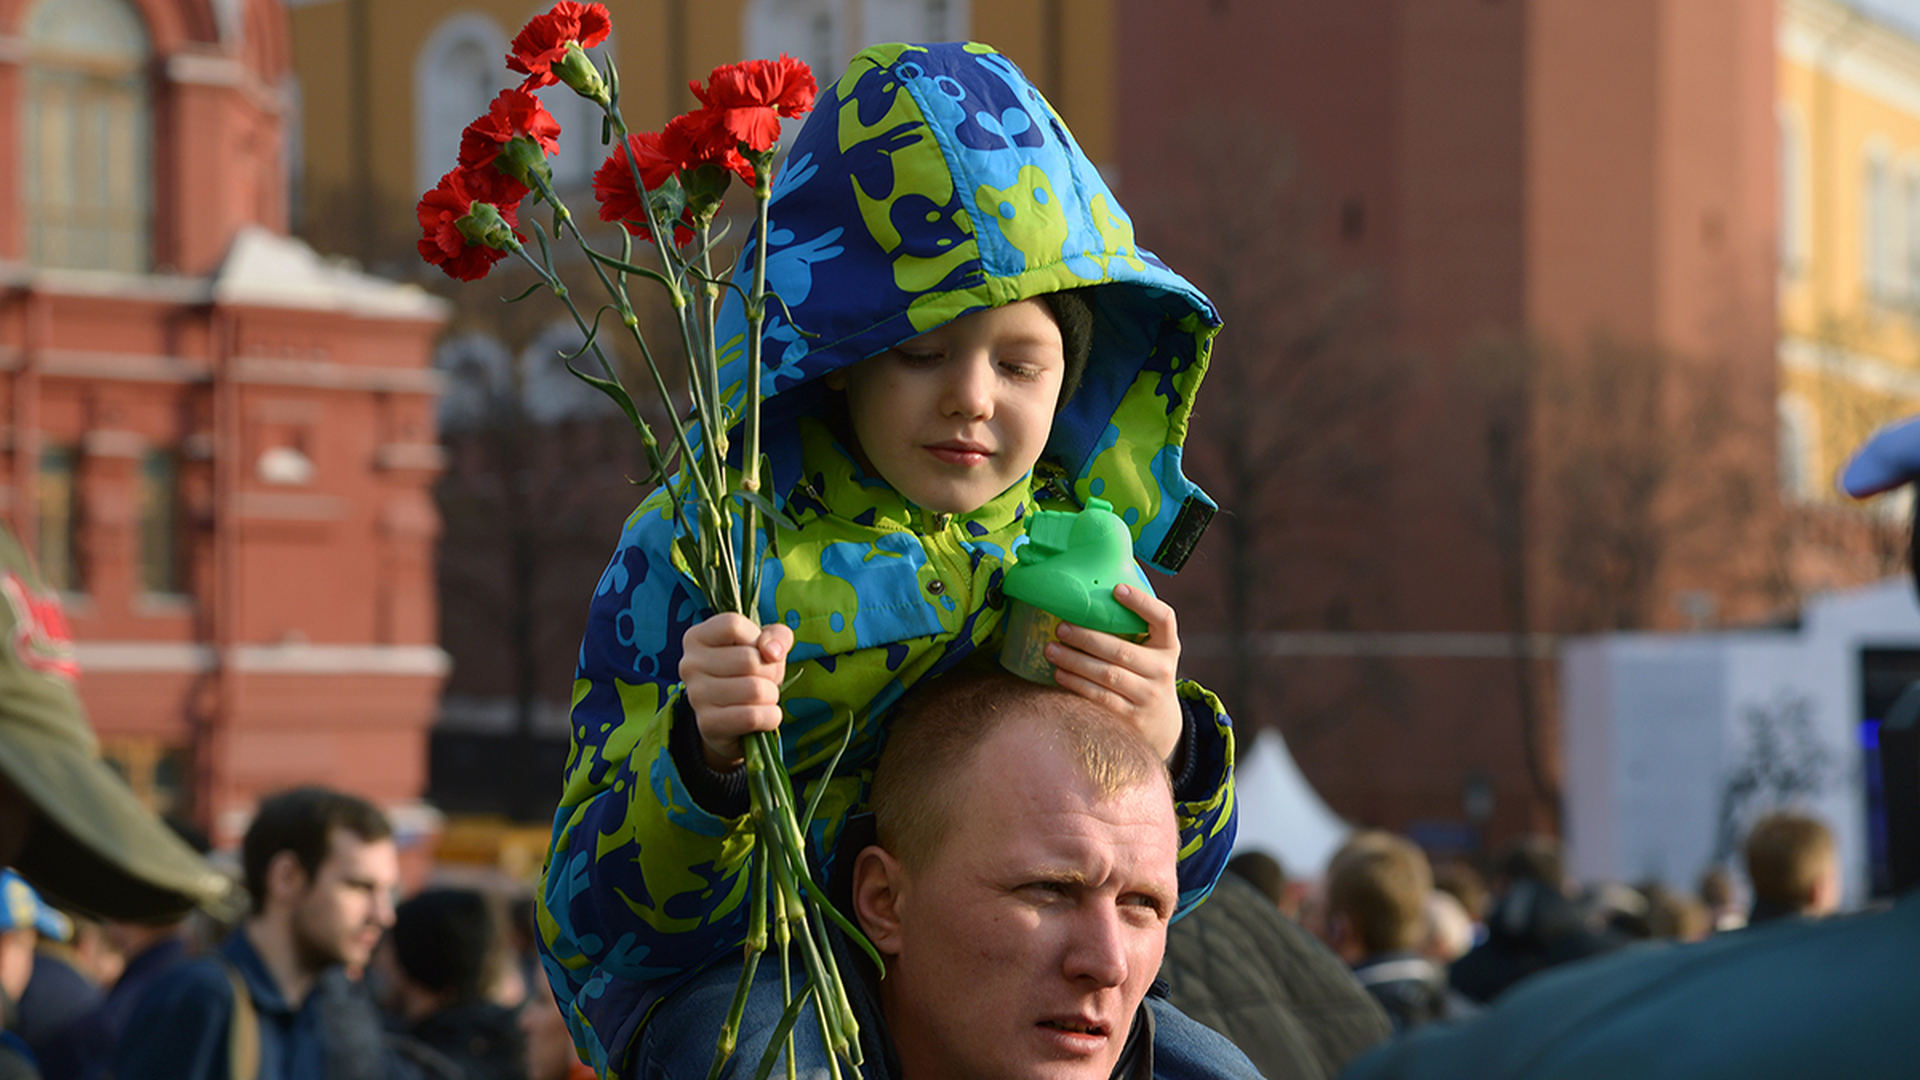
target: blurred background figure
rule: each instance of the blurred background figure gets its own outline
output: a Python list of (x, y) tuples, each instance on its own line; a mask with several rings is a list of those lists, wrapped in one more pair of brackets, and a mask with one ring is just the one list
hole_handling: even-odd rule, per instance
[(1563, 963), (1596, 955), (1618, 944), (1593, 931), (1563, 889), (1559, 843), (1548, 837), (1534, 836), (1517, 840), (1501, 861), (1497, 878), (1498, 895), (1487, 918), (1487, 940), (1451, 966), (1450, 984), (1473, 1002), (1488, 1003), (1510, 986), (1532, 974)]
[(574, 1050), (572, 1040), (549, 986), (544, 977), (528, 982), (528, 999), (518, 1015), (518, 1026), (524, 1037), (527, 1080), (593, 1080), (594, 1074), (591, 1068), (580, 1061)]
[[(187, 935), (187, 916), (155, 922), (108, 920), (99, 925), (101, 938), (116, 960), (117, 975), (109, 978), (96, 975), (96, 982), (108, 990), (95, 1006), (34, 1046), (45, 1077), (95, 1080), (103, 1074), (138, 999), (155, 980), (195, 954)], [(170, 817), (165, 823), (195, 851), (205, 856), (210, 846), (204, 833), (186, 822)]]
[(39, 940), (63, 941), (71, 937), (72, 925), (68, 917), (49, 906), (27, 882), (11, 870), (0, 870), (0, 1080), (37, 1077), (32, 1049), (17, 1029), (18, 1005), (31, 986)]
[(1733, 874), (1724, 866), (1712, 866), (1702, 874), (1698, 887), (1699, 897), (1707, 909), (1711, 932), (1715, 933), (1738, 929), (1746, 925), (1748, 904), (1743, 900)]
[(1476, 946), (1485, 941), (1486, 933), (1485, 919), (1489, 903), (1488, 890), (1484, 876), (1469, 863), (1457, 857), (1448, 859), (1434, 866), (1434, 888), (1453, 897), (1470, 920), (1471, 945)]
[(1303, 889), (1290, 879), (1279, 859), (1264, 851), (1253, 850), (1236, 853), (1228, 862), (1227, 869), (1265, 894), (1281, 913), (1295, 921), (1299, 920)]
[(1427, 932), (1421, 951), (1429, 960), (1443, 967), (1450, 966), (1473, 948), (1476, 928), (1470, 915), (1454, 894), (1435, 888), (1428, 893), (1425, 905)]
[(1394, 834), (1376, 831), (1359, 833), (1337, 852), (1329, 864), (1325, 881), (1324, 939), (1389, 1016), (1397, 1033), (1449, 1016), (1446, 968), (1424, 953), (1431, 936), (1427, 905), (1434, 894), (1430, 864), (1419, 846)]
[(394, 924), (375, 959), (385, 990), (382, 1001), (393, 1027), (452, 1063), (457, 1076), (471, 1080), (523, 1080), (527, 1076), (525, 1039), (511, 1010), (492, 999), (506, 956), (498, 919), (488, 898), (476, 889), (436, 888), (421, 892), (396, 907)]
[(1170, 927), (1160, 978), (1168, 984), (1170, 1001), (1190, 1017), (1229, 1038), (1269, 1080), (1331, 1080), (1351, 1058), (1388, 1037), (1392, 1027), (1388, 1018), (1342, 961), (1283, 911), (1275, 897), (1286, 892), (1286, 880), (1277, 860), (1260, 853), (1244, 853), (1232, 859), (1207, 901)]
[(1822, 917), (1838, 910), (1841, 894), (1840, 870), (1833, 835), (1823, 822), (1799, 813), (1779, 812), (1761, 817), (1750, 830), (1743, 851), (1754, 896), (1748, 922), (1750, 926), (1785, 917)]

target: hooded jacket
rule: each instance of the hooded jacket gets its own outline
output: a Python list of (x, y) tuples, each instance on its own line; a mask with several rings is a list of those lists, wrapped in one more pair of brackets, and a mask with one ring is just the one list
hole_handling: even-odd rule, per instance
[[(1023, 538), (1027, 513), (1104, 497), (1130, 526), (1140, 560), (1175, 572), (1212, 515), (1213, 503), (1181, 473), (1181, 444), (1218, 320), (1206, 297), (1134, 242), (1131, 223), (1050, 106), (1010, 61), (979, 44), (870, 47), (818, 101), (773, 185), (766, 263), (771, 312), (763, 330), (762, 431), (769, 494), (798, 528), (772, 525), (758, 617), (794, 627), (779, 739), (798, 794), (809, 797), (844, 740), (846, 749), (808, 829), (816, 851), (830, 852), (847, 813), (864, 804), (887, 713), (910, 687), (1000, 645), (1002, 565)], [(616, 1072), (653, 1004), (743, 941), (752, 833), (742, 792), (704, 770), (677, 674), (683, 633), (713, 613), (679, 559), (668, 491), (658, 490), (632, 514), (592, 600), (573, 693), (572, 750), (543, 883), (539, 925), (545, 968), (580, 1046), (601, 1075)], [(938, 514), (919, 507), (856, 464), (831, 417), (845, 408), (820, 378), (967, 313), (1083, 285), (1095, 286), (1092, 349), (1079, 389), (1055, 419), (1047, 448), (1031, 476), (969, 514)], [(1181, 683), (1187, 726), (1176, 799), (1181, 827), (1181, 911), (1205, 897), (1224, 863), (1233, 839), (1231, 723), (1209, 692)], [(746, 376), (744, 314), (731, 301), (718, 325), (723, 395), (736, 418)]]

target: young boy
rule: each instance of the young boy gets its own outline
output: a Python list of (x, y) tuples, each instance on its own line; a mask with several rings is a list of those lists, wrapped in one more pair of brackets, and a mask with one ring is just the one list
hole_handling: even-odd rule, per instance
[[(796, 526), (773, 528), (757, 622), (711, 612), (685, 572), (664, 491), (633, 514), (593, 600), (574, 690), (573, 752), (547, 864), (540, 921), (545, 966), (577, 1039), (600, 1074), (630, 1075), (636, 1035), (658, 1006), (728, 956), (738, 965), (753, 840), (739, 746), (745, 732), (776, 729), (798, 793), (810, 797), (843, 739), (849, 745), (808, 829), (818, 852), (831, 852), (848, 813), (862, 808), (888, 713), (907, 688), (999, 648), (1004, 568), (1032, 511), (1106, 498), (1134, 531), (1136, 555), (1170, 573), (1181, 566), (1213, 506), (1180, 472), (1180, 446), (1217, 320), (1204, 296), (1133, 243), (1131, 225), (1049, 105), (1013, 65), (983, 45), (878, 46), (860, 54), (798, 134), (774, 190), (766, 265), (769, 289), (780, 297), (764, 331), (763, 442), (772, 473), (763, 487)], [(1135, 727), (1171, 766), (1182, 829), (1181, 910), (1209, 891), (1232, 845), (1231, 725), (1214, 697), (1174, 677), (1179, 651), (1172, 610), (1147, 592), (1122, 587), (1115, 596), (1149, 622), (1144, 644), (1065, 626), (1051, 652), (1062, 682)], [(745, 324), (736, 302), (722, 318), (723, 386), (739, 401)]]

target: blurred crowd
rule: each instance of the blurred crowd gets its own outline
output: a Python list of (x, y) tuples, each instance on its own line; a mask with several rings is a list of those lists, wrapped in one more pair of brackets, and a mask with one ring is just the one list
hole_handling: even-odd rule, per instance
[(1268, 1077), (1332, 1078), (1361, 1053), (1423, 1026), (1471, 1021), (1529, 976), (1623, 952), (1701, 941), (1713, 935), (1744, 934), (1751, 924), (1819, 919), (1840, 909), (1841, 877), (1834, 837), (1825, 824), (1804, 814), (1776, 811), (1751, 826), (1739, 865), (1709, 867), (1691, 892), (1656, 883), (1568, 883), (1557, 843), (1546, 837), (1525, 837), (1485, 864), (1458, 857), (1434, 861), (1410, 839), (1385, 831), (1356, 832), (1310, 880), (1293, 877), (1274, 858), (1258, 851), (1238, 854), (1210, 901), (1170, 932), (1165, 970), (1175, 1005), (1232, 1038)]
[[(158, 923), (99, 921), (53, 906), (11, 871), (0, 871), (0, 990), (5, 1008), (4, 1039), (47, 1080), (153, 1077), (302, 1076), (325, 1059), (324, 1075), (461, 1080), (575, 1080), (593, 1075), (579, 1060), (534, 954), (533, 896), (514, 883), (434, 884), (394, 903), (397, 872), (391, 831), (377, 809), (347, 794), (309, 788), (267, 799), (243, 846), (241, 874), (250, 894), (247, 908), (218, 916), (200, 908), (181, 920)], [(190, 826), (168, 823), (203, 854), (207, 839)]]

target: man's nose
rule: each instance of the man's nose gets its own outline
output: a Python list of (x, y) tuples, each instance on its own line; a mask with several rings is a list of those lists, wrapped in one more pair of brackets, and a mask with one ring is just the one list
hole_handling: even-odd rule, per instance
[(396, 906), (393, 892), (387, 890), (374, 890), (373, 917), (378, 926), (385, 928), (390, 928), (396, 923)]
[(1064, 974), (1072, 981), (1089, 981), (1099, 986), (1115, 986), (1124, 982), (1129, 974), (1129, 959), (1127, 947), (1127, 931), (1117, 911), (1103, 905), (1094, 905), (1078, 914), (1066, 957)]
[(944, 410), (947, 415), (983, 419), (990, 416), (993, 410), (993, 369), (991, 357), (982, 353), (956, 356), (948, 366)]

